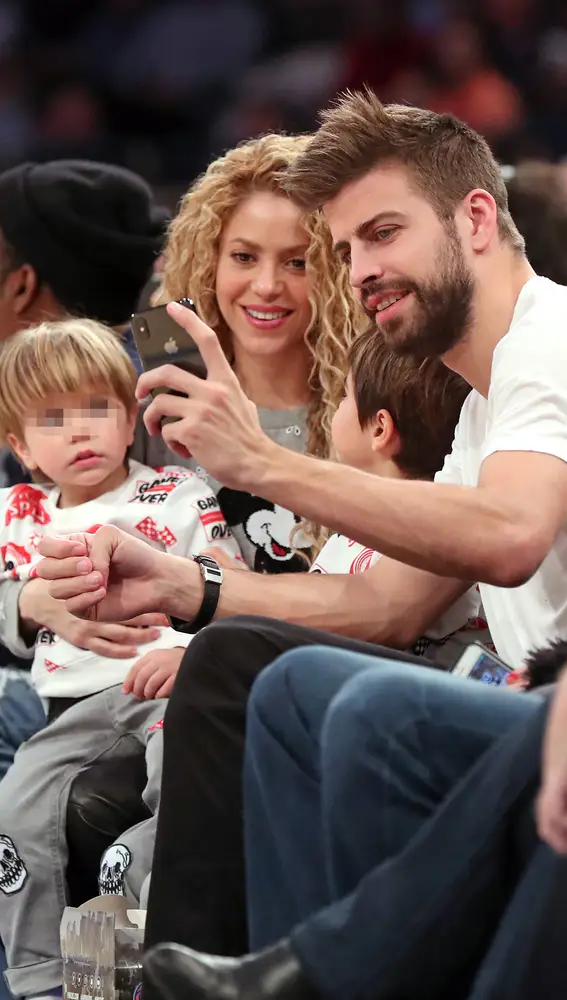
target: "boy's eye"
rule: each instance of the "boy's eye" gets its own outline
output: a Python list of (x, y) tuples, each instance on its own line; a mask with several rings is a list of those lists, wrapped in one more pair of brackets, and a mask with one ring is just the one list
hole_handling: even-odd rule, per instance
[(96, 398), (91, 400), (90, 405), (90, 411), (91, 415), (96, 416), (103, 416), (107, 414), (108, 410), (108, 399), (100, 399)]
[(64, 421), (64, 413), (62, 409), (49, 409), (44, 412), (41, 422), (44, 426), (51, 427), (55, 427), (62, 426)]

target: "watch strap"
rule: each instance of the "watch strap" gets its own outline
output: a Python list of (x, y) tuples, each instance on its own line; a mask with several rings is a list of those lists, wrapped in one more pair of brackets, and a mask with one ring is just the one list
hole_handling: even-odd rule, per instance
[(218, 604), (220, 596), (220, 591), (223, 579), (223, 571), (219, 564), (212, 557), (199, 555), (194, 557), (194, 561), (198, 564), (204, 583), (204, 591), (201, 605), (196, 615), (192, 621), (188, 622), (175, 618), (171, 618), (172, 627), (179, 631), (193, 634), (201, 630), (213, 620)]

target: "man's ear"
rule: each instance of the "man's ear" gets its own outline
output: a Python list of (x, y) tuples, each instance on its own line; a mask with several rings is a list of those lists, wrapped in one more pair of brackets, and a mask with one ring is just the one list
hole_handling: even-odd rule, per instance
[(389, 456), (397, 453), (399, 442), (399, 436), (392, 417), (389, 411), (385, 409), (381, 409), (377, 413), (374, 419), (372, 427), (372, 450), (376, 453), (385, 453)]
[(466, 232), (470, 247), (476, 254), (487, 250), (498, 232), (498, 210), (493, 196), (481, 189), (475, 189), (468, 194), (462, 204), (462, 210), (465, 221)]
[(7, 437), (7, 441), (10, 447), (22, 465), (32, 472), (39, 468), (38, 464), (33, 460), (24, 441), (20, 440), (15, 434), (9, 434)]
[(10, 302), (15, 315), (25, 315), (37, 296), (40, 286), (38, 275), (32, 266), (28, 264), (24, 264), (14, 270), (9, 272), (3, 283), (3, 299)]

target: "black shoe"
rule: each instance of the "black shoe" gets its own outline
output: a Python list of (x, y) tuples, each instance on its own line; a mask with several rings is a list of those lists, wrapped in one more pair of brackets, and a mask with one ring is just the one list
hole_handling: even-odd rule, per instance
[(316, 1000), (317, 994), (306, 981), (299, 963), (288, 942), (284, 941), (264, 951), (238, 959), (207, 955), (177, 944), (160, 944), (150, 950), (144, 958), (144, 971), (155, 991), (165, 1000)]

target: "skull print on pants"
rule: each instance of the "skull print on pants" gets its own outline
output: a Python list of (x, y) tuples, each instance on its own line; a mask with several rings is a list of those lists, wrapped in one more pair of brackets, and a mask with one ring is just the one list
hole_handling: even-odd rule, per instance
[(25, 883), (28, 876), (28, 873), (24, 863), (18, 853), (14, 843), (10, 837), (4, 835), (0, 835), (0, 890), (6, 895), (11, 895), (21, 890)]
[(130, 868), (132, 861), (132, 855), (127, 845), (117, 844), (110, 847), (105, 853), (102, 858), (99, 876), (99, 889), (101, 895), (124, 895), (124, 882), (126, 871)]

